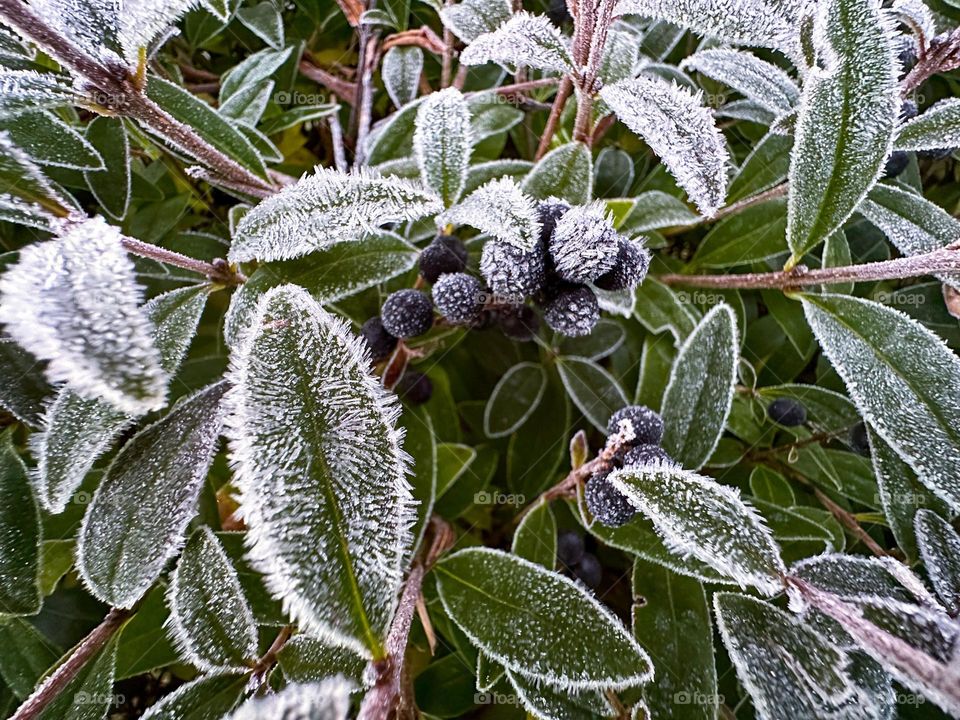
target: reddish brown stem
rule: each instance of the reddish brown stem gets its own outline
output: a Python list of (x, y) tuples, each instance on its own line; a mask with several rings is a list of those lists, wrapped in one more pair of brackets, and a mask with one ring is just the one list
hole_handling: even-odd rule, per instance
[(209, 263), (192, 258), (173, 251), (132, 238), (124, 236), (121, 242), (124, 248), (132, 254), (201, 274), (214, 282), (226, 285), (242, 284), (246, 279), (241, 273), (232, 271), (225, 261)]
[(299, 66), (300, 73), (309, 79), (325, 87), (349, 105), (353, 105), (356, 99), (357, 88), (356, 84), (343, 79), (318, 66), (308, 59), (303, 59)]
[(545, 128), (536, 152), (534, 158), (535, 161), (541, 159), (547, 152), (558, 127), (563, 110), (573, 90), (573, 83), (569, 77), (564, 77), (561, 81), (547, 120)]

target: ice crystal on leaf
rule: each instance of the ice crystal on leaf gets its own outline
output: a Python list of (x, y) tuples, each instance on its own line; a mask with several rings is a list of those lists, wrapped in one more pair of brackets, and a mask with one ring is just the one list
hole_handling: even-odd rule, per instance
[(47, 375), (54, 382), (64, 381), (76, 392), (86, 398), (100, 397), (124, 412), (136, 413), (163, 407), (167, 378), (161, 367), (159, 354), (152, 340), (152, 326), (139, 304), (141, 291), (136, 282), (133, 264), (126, 254), (119, 231), (99, 218), (68, 226), (61, 238), (28, 246), (21, 250), (19, 262), (0, 277), (0, 321), (18, 342), (39, 358), (49, 360)]
[(507, 21), (513, 13), (513, 8), (510, 0), (465, 0), (459, 3), (446, 5), (439, 13), (444, 26), (450, 30), (464, 43), (470, 43), (482, 34), (494, 31), (500, 24)]
[(442, 222), (460, 225), (469, 225), (502, 241), (513, 245), (522, 250), (533, 250), (539, 238), (540, 228), (534, 201), (523, 193), (516, 181), (508, 176), (487, 182), (439, 217)]
[(302, 684), (290, 683), (278, 692), (264, 697), (253, 697), (224, 720), (346, 720), (350, 706), (350, 694), (354, 688), (353, 684), (338, 675), (315, 683)]
[(603, 203), (598, 201), (585, 206), (575, 206), (566, 211), (558, 221), (549, 241), (549, 249), (555, 263), (556, 271), (562, 278), (571, 282), (586, 282), (595, 279), (612, 268), (619, 252), (619, 238)]
[(79, 94), (66, 79), (51, 73), (41, 73), (31, 70), (18, 70), (0, 69), (0, 118), (10, 117), (26, 112), (34, 112), (41, 109), (76, 103), (79, 98)]
[(685, 70), (693, 70), (724, 84), (773, 113), (777, 115), (790, 111), (799, 99), (800, 91), (790, 76), (779, 67), (763, 60), (748, 52), (721, 48), (712, 48), (700, 51), (684, 60), (680, 67)]
[(908, 25), (920, 30), (928, 43), (936, 34), (936, 20), (932, 11), (922, 0), (895, 0), (891, 9)]
[(297, 621), (311, 633), (369, 656), (380, 652), (402, 577), (404, 552), (412, 540), (409, 528), (414, 519), (410, 489), (405, 476), (409, 459), (401, 448), (402, 432), (395, 428), (399, 411), (394, 396), (386, 393), (371, 373), (365, 343), (350, 334), (346, 324), (328, 313), (302, 289), (287, 284), (264, 293), (243, 344), (231, 357), (229, 437), (251, 563), (265, 575), (268, 587)]
[(918, 547), (933, 586), (944, 607), (952, 617), (960, 616), (960, 536), (949, 523), (932, 511), (923, 509), (916, 514), (916, 526)]
[(897, 150), (935, 150), (960, 146), (960, 98), (947, 98), (938, 102), (916, 117), (903, 124), (899, 130), (894, 143)]
[(520, 11), (494, 31), (477, 37), (461, 54), (460, 61), (467, 65), (480, 65), (490, 62), (516, 67), (522, 65), (549, 72), (570, 73), (574, 72), (574, 62), (568, 47), (568, 41), (546, 16)]
[(416, 119), (414, 137), (414, 149), (423, 182), (438, 194), (447, 208), (459, 199), (466, 181), (472, 143), (469, 108), (460, 91), (454, 88), (447, 88), (438, 92), (430, 94), (419, 107)]
[(331, 247), (338, 242), (360, 239), (364, 234), (374, 232), (385, 223), (415, 220), (441, 210), (442, 205), (434, 194), (418, 184), (395, 177), (383, 177), (368, 171), (349, 174), (318, 167), (314, 174), (303, 178), (263, 201), (247, 213), (236, 227), (229, 258), (234, 262), (284, 260)]
[(638, 77), (603, 88), (600, 93), (601, 97), (627, 127), (643, 138), (663, 162), (702, 213), (710, 217), (723, 203), (726, 191), (729, 157), (723, 137), (716, 126), (712, 112), (701, 104), (701, 97), (677, 85), (655, 77)]

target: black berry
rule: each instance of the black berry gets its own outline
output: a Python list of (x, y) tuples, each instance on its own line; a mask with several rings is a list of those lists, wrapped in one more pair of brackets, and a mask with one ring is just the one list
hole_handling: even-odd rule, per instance
[(419, 336), (429, 331), (433, 322), (433, 314), (432, 303), (429, 296), (419, 290), (405, 289), (390, 294), (381, 308), (381, 316), (383, 327), (391, 334), (399, 338), (407, 338)]
[(456, 324), (466, 324), (476, 320), (479, 316), (484, 304), (485, 292), (480, 282), (469, 274), (457, 272), (443, 275), (438, 279), (432, 290), (433, 301), (441, 315), (449, 321)]
[(539, 329), (539, 319), (536, 313), (531, 307), (524, 305), (501, 308), (496, 315), (501, 329), (505, 336), (515, 341), (531, 341)]
[(598, 302), (595, 295), (588, 287), (575, 287), (563, 290), (547, 303), (544, 308), (544, 318), (548, 326), (555, 331), (571, 337), (589, 335), (599, 320), (600, 315)]
[(899, 176), (906, 168), (909, 163), (909, 156), (907, 152), (903, 151), (894, 151), (888, 158), (884, 167), (883, 177), (889, 179)]
[(771, 420), (783, 426), (790, 427), (799, 426), (805, 424), (807, 420), (807, 412), (804, 406), (797, 401), (791, 398), (784, 397), (776, 399), (770, 403), (767, 409), (767, 413)]
[(660, 415), (646, 406), (630, 405), (617, 410), (610, 418), (607, 425), (607, 431), (610, 436), (619, 431), (621, 421), (627, 420), (631, 423), (635, 436), (631, 444), (636, 445), (643, 445), (647, 444), (658, 445), (662, 440), (664, 432), (664, 424)]
[(668, 464), (673, 464), (674, 462), (666, 452), (659, 445), (653, 444), (642, 444), (628, 450), (623, 459), (623, 466), (640, 465), (646, 465), (659, 463)]
[(585, 552), (584, 542), (582, 536), (574, 531), (566, 530), (558, 533), (557, 540), (557, 558), (561, 565), (569, 568), (573, 568), (579, 563)]
[(617, 256), (613, 268), (596, 279), (593, 284), (602, 289), (612, 291), (636, 288), (646, 275), (650, 265), (650, 253), (639, 244), (626, 239), (621, 239)]
[(403, 400), (413, 405), (419, 405), (429, 401), (432, 395), (433, 389), (432, 383), (427, 375), (417, 371), (411, 370), (407, 370), (397, 383), (394, 390)]
[(626, 497), (617, 490), (609, 481), (607, 472), (593, 474), (585, 486), (585, 501), (588, 509), (595, 519), (604, 525), (611, 527), (620, 527), (633, 518), (637, 513)]
[(362, 324), (360, 332), (370, 351), (372, 361), (377, 362), (386, 358), (392, 353), (398, 342), (397, 338), (385, 330), (380, 316), (373, 316)]
[(421, 276), (430, 283), (435, 283), (442, 274), (461, 272), (466, 267), (467, 251), (461, 240), (454, 236), (440, 235), (420, 253), (419, 268)]
[(554, 197), (539, 202), (537, 209), (538, 220), (541, 226), (540, 240), (543, 245), (547, 246), (559, 219), (570, 209), (570, 205), (564, 201)]
[(533, 250), (525, 251), (507, 243), (488, 241), (484, 246), (481, 257), (480, 269), (482, 275), (501, 302), (517, 304), (522, 303), (524, 299), (537, 293), (542, 289), (545, 281), (545, 252), (542, 245), (538, 244)]
[(849, 443), (851, 448), (857, 453), (863, 456), (869, 456), (871, 452), (868, 436), (867, 429), (863, 422), (859, 422), (850, 429), (849, 436)]
[(594, 204), (589, 206), (573, 208), (558, 221), (548, 246), (557, 274), (565, 280), (574, 283), (582, 283), (594, 280), (613, 268), (619, 251), (619, 238), (601, 205)]
[(574, 576), (590, 589), (596, 589), (600, 584), (602, 577), (602, 568), (597, 558), (592, 553), (585, 553), (577, 566), (573, 568)]

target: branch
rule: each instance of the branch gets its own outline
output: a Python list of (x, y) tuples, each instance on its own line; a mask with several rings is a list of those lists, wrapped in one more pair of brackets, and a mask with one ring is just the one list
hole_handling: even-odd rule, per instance
[(44, 710), (66, 687), (80, 672), (89, 661), (98, 654), (133, 613), (129, 610), (114, 608), (106, 615), (105, 619), (78, 644), (68, 659), (53, 671), (34, 692), (18, 709), (10, 720), (32, 720), (40, 716)]
[(349, 105), (353, 106), (356, 99), (357, 89), (356, 84), (340, 78), (315, 64), (309, 59), (304, 58), (299, 65), (300, 72), (309, 79), (325, 87)]
[(561, 81), (542, 136), (534, 157), (534, 161), (541, 159), (547, 152), (554, 135), (555, 135), (565, 105), (573, 90), (573, 85), (571, 79), (565, 76)]
[(185, 255), (129, 237), (124, 236), (121, 242), (123, 246), (129, 253), (201, 274), (213, 282), (225, 285), (238, 285), (246, 281), (246, 277), (237, 271), (232, 270), (228, 263), (222, 259), (209, 263), (189, 257)]

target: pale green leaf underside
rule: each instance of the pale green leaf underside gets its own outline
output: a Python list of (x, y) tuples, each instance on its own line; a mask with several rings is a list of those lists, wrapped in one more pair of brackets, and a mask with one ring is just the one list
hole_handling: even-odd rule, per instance
[(934, 150), (957, 147), (960, 143), (960, 98), (947, 98), (937, 103), (918, 116), (912, 119), (899, 128), (895, 141), (895, 147), (899, 150)]
[(441, 198), (445, 207), (449, 207), (458, 200), (465, 186), (472, 144), (469, 108), (462, 94), (454, 88), (447, 88), (439, 92), (431, 94), (419, 107), (415, 124), (414, 149), (423, 182)]

